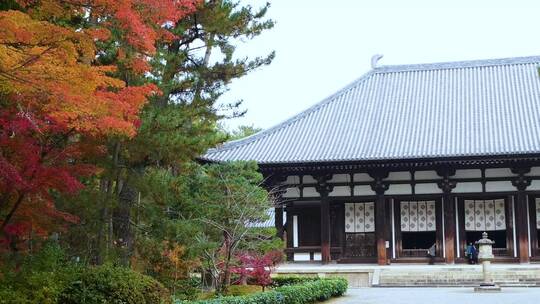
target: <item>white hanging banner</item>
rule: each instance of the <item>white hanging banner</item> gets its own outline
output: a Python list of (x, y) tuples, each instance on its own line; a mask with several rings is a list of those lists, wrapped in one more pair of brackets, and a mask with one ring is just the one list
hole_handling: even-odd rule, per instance
[(410, 201), (401, 201), (400, 204), (401, 231), (411, 232), (422, 231), (436, 231), (435, 202), (436, 201), (420, 201), (416, 202)]
[(364, 203), (345, 203), (345, 232), (350, 233), (375, 232), (374, 202), (366, 202)]
[(505, 204), (504, 199), (499, 199), (495, 200), (464, 200), (465, 224), (465, 230), (470, 231), (487, 231), (504, 230), (506, 229), (505, 212)]
[(351, 233), (355, 232), (355, 204), (353, 203), (345, 203), (345, 232), (347, 233)]

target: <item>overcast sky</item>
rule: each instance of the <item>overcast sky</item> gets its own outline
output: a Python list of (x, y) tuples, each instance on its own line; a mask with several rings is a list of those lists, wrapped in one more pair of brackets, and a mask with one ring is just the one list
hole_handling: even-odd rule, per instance
[[(526, 0), (455, 0), (451, 1), (427, 0), (334, 0), (330, 1), (312, 0), (269, 0), (271, 4), (268, 16), (276, 22), (275, 27), (253, 40), (238, 46), (239, 55), (263, 55), (275, 49), (277, 57), (272, 64), (232, 83), (229, 91), (222, 98), (223, 102), (244, 99), (243, 105), (248, 111), (245, 117), (227, 121), (226, 125), (231, 128), (241, 125), (252, 125), (263, 128), (268, 128), (298, 113), (335, 92), (370, 70), (370, 60), (373, 54), (383, 54), (380, 65), (423, 63), (540, 55), (540, 1)], [(246, 1), (256, 7), (265, 1)]]

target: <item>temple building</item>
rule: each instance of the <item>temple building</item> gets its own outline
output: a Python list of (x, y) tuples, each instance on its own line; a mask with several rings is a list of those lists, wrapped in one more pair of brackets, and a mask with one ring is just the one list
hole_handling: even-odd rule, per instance
[(527, 263), (540, 260), (540, 97), (539, 56), (503, 59), (391, 66), (377, 65), (377, 57), (372, 62), (372, 70), (344, 88), (299, 114), (269, 129), (243, 139), (226, 143), (207, 152), (201, 159), (212, 162), (250, 160), (257, 161), (270, 189), (279, 189), (279, 204), (275, 210), (275, 226), (286, 241), (287, 260), (347, 263), (400, 263), (427, 262), (426, 250), (436, 244), (436, 263), (464, 263), (466, 245), (479, 239), (485, 230), (494, 242), (495, 262)]

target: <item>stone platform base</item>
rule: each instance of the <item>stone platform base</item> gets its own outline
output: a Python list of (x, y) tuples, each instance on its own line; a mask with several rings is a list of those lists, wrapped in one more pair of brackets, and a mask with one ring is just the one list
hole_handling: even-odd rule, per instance
[(474, 292), (481, 293), (492, 293), (501, 292), (501, 287), (497, 285), (482, 285), (478, 287), (476, 287), (474, 288)]
[[(483, 280), (482, 269), (481, 265), (421, 265), (405, 264), (384, 266), (361, 264), (334, 264), (322, 265), (315, 263), (285, 263), (277, 267), (275, 275), (302, 275), (324, 277), (340, 276), (348, 279), (351, 288), (365, 287), (467, 287), (471, 288), (480, 286)], [(540, 264), (517, 265), (513, 264), (497, 264), (490, 267), (494, 283), (503, 287), (540, 287)]]

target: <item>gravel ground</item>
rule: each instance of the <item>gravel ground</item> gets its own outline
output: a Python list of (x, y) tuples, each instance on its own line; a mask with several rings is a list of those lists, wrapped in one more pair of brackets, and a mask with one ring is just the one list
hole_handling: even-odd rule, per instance
[(540, 303), (540, 288), (505, 288), (499, 293), (474, 293), (472, 288), (358, 288), (354, 289), (350, 288), (345, 296), (326, 302), (329, 304), (411, 304), (421, 304), (425, 303), (434, 304), (512, 304), (514, 303), (519, 304)]

